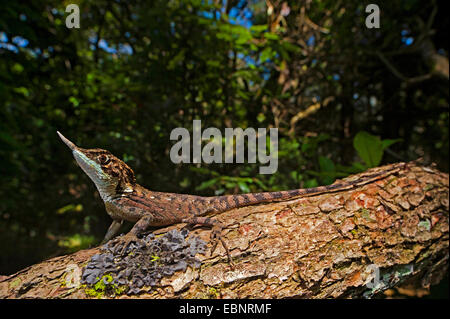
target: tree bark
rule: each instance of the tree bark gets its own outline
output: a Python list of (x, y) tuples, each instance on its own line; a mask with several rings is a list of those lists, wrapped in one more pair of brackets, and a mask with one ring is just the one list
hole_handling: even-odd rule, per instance
[[(161, 280), (159, 285), (137, 295), (101, 296), (107, 298), (336, 298), (352, 298), (371, 297), (387, 289), (406, 282), (425, 287), (438, 283), (447, 272), (449, 252), (449, 176), (433, 168), (420, 166), (410, 163), (396, 173), (357, 188), (314, 196), (235, 209), (214, 216), (231, 227), (224, 230), (224, 239), (229, 246), (235, 267), (231, 268), (227, 261), (224, 249), (219, 244), (213, 255), (197, 255), (203, 264), (198, 268), (187, 268)], [(0, 280), (0, 298), (91, 298), (86, 292), (86, 286), (79, 283), (83, 269), (92, 256), (101, 250), (97, 247), (58, 257), (31, 266)], [(198, 228), (190, 232), (208, 242), (210, 229)], [(179, 229), (184, 225), (174, 225), (157, 231), (162, 233), (175, 228)], [(386, 169), (390, 165), (372, 169), (370, 173)], [(346, 179), (357, 179), (360, 174)]]

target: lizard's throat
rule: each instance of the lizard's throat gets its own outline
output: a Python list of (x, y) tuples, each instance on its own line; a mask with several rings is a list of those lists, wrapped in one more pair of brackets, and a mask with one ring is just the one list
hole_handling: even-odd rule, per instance
[(99, 182), (95, 184), (103, 201), (107, 201), (112, 199), (116, 197), (116, 185), (109, 183), (105, 183)]
[(74, 157), (81, 168), (89, 177), (94, 183), (100, 194), (101, 198), (105, 201), (115, 197), (116, 193), (116, 189), (119, 182), (117, 178), (112, 177), (104, 172), (99, 164), (94, 161), (90, 159), (84, 154), (78, 150), (74, 150), (73, 153)]

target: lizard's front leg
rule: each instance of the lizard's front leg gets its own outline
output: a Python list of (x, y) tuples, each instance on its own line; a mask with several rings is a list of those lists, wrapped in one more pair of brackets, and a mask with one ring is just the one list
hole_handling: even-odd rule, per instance
[(113, 221), (107, 231), (104, 238), (101, 243), (102, 244), (106, 243), (108, 241), (114, 237), (118, 232), (120, 228), (123, 223), (123, 220), (113, 220)]
[(131, 243), (133, 242), (137, 243), (143, 241), (137, 237), (137, 236), (145, 231), (154, 221), (154, 219), (152, 215), (148, 214), (149, 215), (145, 215), (138, 220), (130, 231), (119, 239), (122, 244), (123, 242), (122, 250), (122, 254), (124, 254)]

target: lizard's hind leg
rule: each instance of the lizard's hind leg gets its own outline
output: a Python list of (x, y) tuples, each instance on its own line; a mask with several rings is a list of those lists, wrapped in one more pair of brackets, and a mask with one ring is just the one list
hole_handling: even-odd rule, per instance
[(194, 224), (202, 225), (212, 227), (212, 233), (211, 231), (210, 241), (212, 242), (212, 246), (210, 254), (212, 255), (217, 247), (218, 241), (220, 241), (226, 252), (229, 264), (233, 267), (233, 264), (228, 247), (222, 237), (222, 231), (224, 226), (221, 222), (211, 218), (207, 217), (189, 217), (191, 218), (186, 218), (182, 220), (183, 223)]

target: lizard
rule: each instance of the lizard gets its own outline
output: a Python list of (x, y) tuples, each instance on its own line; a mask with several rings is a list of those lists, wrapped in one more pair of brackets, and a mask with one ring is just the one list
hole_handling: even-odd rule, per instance
[(216, 248), (218, 241), (222, 243), (227, 255), (229, 263), (232, 264), (229, 250), (221, 235), (224, 225), (216, 219), (208, 216), (213, 213), (220, 213), (236, 208), (264, 203), (345, 190), (371, 182), (397, 172), (406, 163), (399, 163), (390, 167), (390, 169), (367, 175), (352, 181), (344, 181), (325, 186), (291, 190), (205, 197), (193, 195), (152, 191), (138, 184), (133, 171), (127, 164), (106, 150), (97, 148), (85, 149), (77, 146), (57, 131), (60, 138), (69, 148), (78, 164), (94, 183), (105, 205), (106, 211), (113, 220), (106, 233), (102, 242), (110, 241), (118, 232), (124, 220), (135, 223), (129, 232), (121, 237), (123, 242), (122, 251), (132, 242), (140, 241), (138, 236), (151, 226), (161, 227), (181, 223), (208, 226), (212, 228), (210, 239), (212, 243), (211, 254)]

